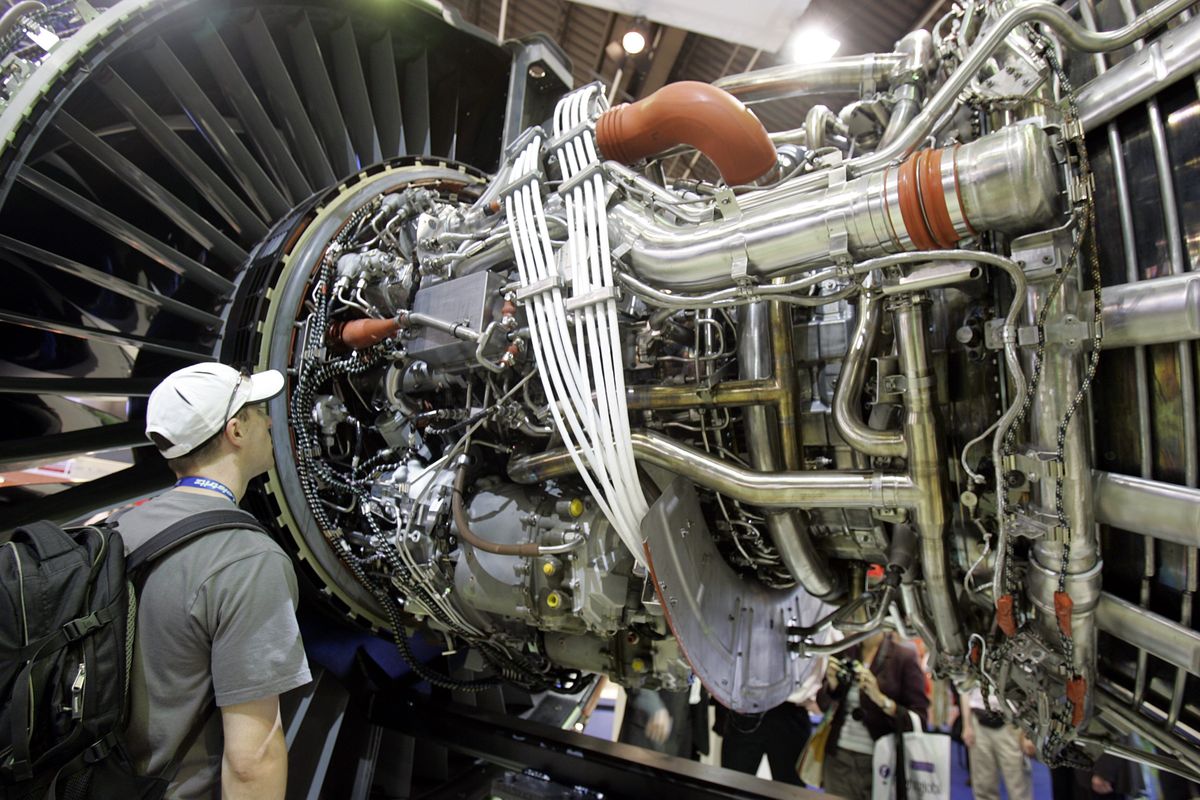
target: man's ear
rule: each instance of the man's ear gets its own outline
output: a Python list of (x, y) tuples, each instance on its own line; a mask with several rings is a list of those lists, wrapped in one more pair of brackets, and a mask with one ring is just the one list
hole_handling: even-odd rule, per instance
[(226, 424), (225, 431), (225, 435), (228, 441), (235, 446), (240, 447), (245, 439), (246, 431), (242, 418), (235, 414)]

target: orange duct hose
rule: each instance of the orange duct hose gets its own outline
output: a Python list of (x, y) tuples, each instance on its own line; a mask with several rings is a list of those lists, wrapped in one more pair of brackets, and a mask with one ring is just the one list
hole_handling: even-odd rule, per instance
[(394, 319), (357, 319), (349, 321), (335, 321), (330, 326), (327, 338), (329, 342), (340, 344), (351, 349), (362, 349), (368, 347), (396, 334), (401, 328), (399, 322)]
[(776, 151), (763, 125), (751, 111), (729, 93), (708, 84), (691, 81), (683, 81), (668, 85), (636, 103), (619, 105), (602, 114), (596, 125), (597, 143), (604, 158), (630, 164), (680, 144), (692, 146), (712, 160), (726, 183), (731, 186), (751, 183), (773, 169), (777, 162)]

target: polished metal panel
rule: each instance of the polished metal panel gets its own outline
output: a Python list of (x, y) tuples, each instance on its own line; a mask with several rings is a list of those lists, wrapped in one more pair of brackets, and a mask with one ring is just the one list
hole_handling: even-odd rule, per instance
[[(482, 272), (434, 285), (417, 292), (412, 305), (413, 314), (427, 316), (443, 322), (447, 325), (459, 325), (478, 333), (482, 331), (493, 321), (498, 319), (503, 299), (500, 290), (504, 280), (493, 272)], [(446, 332), (429, 327), (419, 327), (407, 345), (408, 352), (413, 358), (424, 361), (432, 366), (452, 366), (474, 361), (476, 346), (475, 341), (467, 342)]]
[(794, 658), (787, 645), (788, 625), (808, 626), (818, 621), (826, 607), (803, 589), (772, 590), (755, 581), (745, 581), (730, 568), (718, 552), (691, 482), (680, 476), (667, 487), (642, 522), (642, 531), (651, 559), (652, 573), (660, 599), (670, 610), (673, 628), (698, 678), (721, 704), (741, 713), (762, 713), (784, 702), (818, 665), (816, 660)]

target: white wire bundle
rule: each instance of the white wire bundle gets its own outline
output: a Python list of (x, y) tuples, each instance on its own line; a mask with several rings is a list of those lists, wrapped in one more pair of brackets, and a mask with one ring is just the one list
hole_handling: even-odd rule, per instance
[[(527, 287), (550, 287), (528, 297), (529, 323), (533, 349), (555, 425), (589, 491), (636, 559), (644, 563), (639, 523), (649, 508), (639, 485), (633, 457), (614, 298), (590, 302), (575, 311), (573, 327), (568, 322), (565, 304), (568, 290), (554, 283), (569, 278), (569, 296), (581, 299), (594, 297), (593, 293), (614, 286), (605, 207), (607, 190), (600, 172), (574, 187), (566, 197), (568, 236), (561, 273), (547, 225), (537, 177), (532, 177), (504, 200), (521, 282)], [(592, 131), (581, 127), (580, 133), (561, 144), (557, 152), (565, 182), (599, 160)], [(559, 136), (586, 121), (597, 86), (589, 86), (562, 99), (555, 112), (555, 131)], [(516, 159), (511, 173), (514, 181), (539, 174), (540, 137), (535, 137)]]

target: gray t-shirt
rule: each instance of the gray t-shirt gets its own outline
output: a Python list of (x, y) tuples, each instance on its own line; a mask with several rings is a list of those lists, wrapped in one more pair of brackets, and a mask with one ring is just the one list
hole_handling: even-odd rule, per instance
[[(183, 545), (152, 564), (140, 592), (130, 693), (132, 706), (125, 740), (140, 774), (158, 775), (191, 737), (195, 737), (166, 796), (183, 800), (219, 797), (223, 740), (221, 716), (217, 708), (277, 695), (312, 681), (295, 616), (298, 592), (292, 564), (279, 545), (260, 532), (244, 529), (211, 532)], [(228, 500), (220, 496), (170, 490), (120, 516), (117, 523), (128, 553), (183, 517), (206, 511), (233, 508)], [(201, 719), (207, 720), (197, 737), (196, 731)]]

